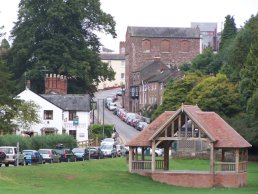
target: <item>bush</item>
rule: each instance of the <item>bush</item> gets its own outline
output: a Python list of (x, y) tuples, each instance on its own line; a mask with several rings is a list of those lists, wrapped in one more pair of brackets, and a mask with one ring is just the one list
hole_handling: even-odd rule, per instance
[(103, 125), (99, 124), (94, 124), (89, 127), (89, 139), (103, 139), (107, 137), (111, 137), (113, 131), (114, 125), (106, 124), (104, 126), (104, 138), (103, 135)]
[(41, 148), (55, 148), (57, 144), (63, 144), (64, 146), (68, 148), (72, 148), (77, 146), (76, 140), (73, 137), (66, 134), (61, 134), (63, 135), (57, 134), (53, 135), (37, 136), (28, 137), (26, 137), (15, 135), (8, 135), (0, 136), (0, 146), (16, 146), (17, 144), (17, 142), (19, 142), (20, 148), (21, 150), (28, 149), (32, 149), (37, 150)]

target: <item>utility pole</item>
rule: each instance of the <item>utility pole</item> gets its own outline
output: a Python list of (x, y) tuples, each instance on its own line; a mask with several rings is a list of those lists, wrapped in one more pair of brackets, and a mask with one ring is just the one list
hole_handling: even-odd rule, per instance
[(104, 135), (105, 135), (104, 132), (104, 117), (105, 103), (103, 98), (103, 138), (103, 140), (105, 136)]

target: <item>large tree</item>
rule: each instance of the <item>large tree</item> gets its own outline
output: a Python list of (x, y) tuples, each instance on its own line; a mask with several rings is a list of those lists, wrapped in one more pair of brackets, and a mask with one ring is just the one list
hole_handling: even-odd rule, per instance
[(43, 92), (43, 80), (44, 72), (63, 74), (70, 78), (68, 91), (71, 93), (83, 93), (87, 92), (91, 93), (95, 91), (97, 85), (100, 81), (108, 79), (113, 79), (114, 75), (113, 69), (101, 62), (99, 55), (99, 48), (101, 44), (95, 32), (102, 32), (116, 37), (115, 28), (115, 22), (110, 14), (105, 13), (101, 10), (99, 0), (21, 0), (19, 6), (18, 19), (12, 31), (12, 37), (14, 38), (11, 58), (16, 79), (21, 79), (26, 71), (27, 77), (32, 80), (32, 87), (35, 92)]

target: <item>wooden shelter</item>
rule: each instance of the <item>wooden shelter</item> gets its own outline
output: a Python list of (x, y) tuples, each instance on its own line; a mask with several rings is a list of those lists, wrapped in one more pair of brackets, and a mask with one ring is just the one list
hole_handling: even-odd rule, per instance
[[(154, 180), (173, 185), (191, 187), (213, 187), (217, 186), (224, 187), (240, 187), (246, 185), (247, 181), (247, 173), (248, 147), (252, 146), (228, 124), (217, 114), (214, 112), (204, 112), (197, 106), (187, 105), (183, 105), (176, 111), (167, 111), (162, 114), (156, 119), (136, 137), (126, 144), (129, 146), (129, 172), (135, 172), (144, 175), (149, 176)], [(210, 171), (177, 171), (169, 170), (169, 151), (173, 142), (182, 140), (200, 140), (207, 143), (209, 147), (208, 151), (210, 160)], [(144, 153), (146, 149), (150, 148), (154, 150), (158, 147), (164, 149), (164, 155), (162, 160), (157, 160), (154, 151), (152, 151), (151, 160), (147, 160)], [(142, 149), (140, 156), (136, 154), (139, 147)]]

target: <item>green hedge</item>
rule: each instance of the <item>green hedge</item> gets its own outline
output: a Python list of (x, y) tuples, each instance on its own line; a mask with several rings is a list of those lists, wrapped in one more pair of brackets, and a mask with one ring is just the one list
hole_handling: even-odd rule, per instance
[(56, 145), (61, 143), (62, 144), (67, 148), (70, 148), (77, 147), (77, 145), (76, 141), (73, 137), (66, 134), (58, 135), (60, 134), (56, 134), (54, 135), (36, 136), (30, 137), (26, 137), (15, 135), (8, 135), (0, 136), (0, 146), (16, 146), (17, 144), (17, 142), (19, 142), (20, 148), (21, 150), (28, 149), (32, 149), (37, 150), (41, 148), (55, 148)]
[(89, 127), (89, 139), (99, 139), (99, 140), (103, 139), (107, 137), (110, 138), (112, 134), (114, 126), (115, 125), (105, 124), (104, 127), (104, 138), (103, 135), (103, 125), (99, 124), (94, 124)]

